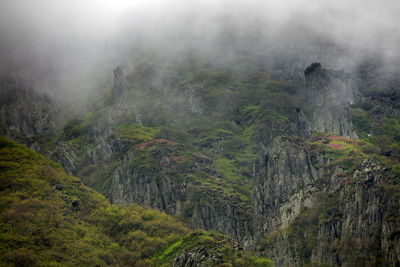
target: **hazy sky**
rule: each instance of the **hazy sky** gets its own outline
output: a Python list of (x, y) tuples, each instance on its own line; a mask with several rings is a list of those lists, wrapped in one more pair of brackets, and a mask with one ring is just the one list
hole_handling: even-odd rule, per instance
[(77, 92), (85, 87), (96, 86), (95, 77), (104, 77), (104, 73), (112, 74), (111, 69), (136, 54), (138, 49), (148, 49), (156, 53), (178, 55), (185, 52), (200, 49), (202, 53), (228, 51), (236, 53), (237, 49), (257, 51), (258, 55), (274, 53), (273, 47), (284, 47), (284, 51), (289, 47), (303, 46), (302, 51), (316, 40), (325, 40), (343, 48), (358, 51), (361, 56), (371, 53), (380, 53), (389, 58), (397, 57), (400, 40), (400, 1), (390, 0), (338, 0), (334, 1), (318, 0), (248, 0), (244, 1), (208, 0), (196, 1), (172, 0), (0, 0), (0, 71), (8, 70), (12, 62), (17, 69), (22, 67), (40, 74), (37, 79), (50, 79), (59, 90)]

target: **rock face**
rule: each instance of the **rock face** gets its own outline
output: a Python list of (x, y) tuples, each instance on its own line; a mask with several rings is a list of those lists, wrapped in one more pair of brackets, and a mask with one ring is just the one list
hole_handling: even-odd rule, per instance
[(354, 173), (352, 179), (352, 183), (346, 184), (342, 190), (336, 191), (330, 188), (331, 191), (338, 194), (338, 203), (337, 210), (340, 216), (333, 216), (320, 222), (318, 233), (317, 241), (312, 251), (311, 260), (319, 264), (326, 263), (336, 266), (354, 266), (364, 262), (372, 265), (391, 266), (396, 266), (400, 262), (399, 223), (392, 216), (400, 213), (400, 206), (397, 199), (392, 196), (389, 192), (385, 192), (382, 184), (391, 182), (390, 174), (377, 163), (367, 159)]
[(52, 155), (52, 159), (60, 163), (63, 167), (66, 172), (70, 174), (76, 174), (76, 171), (78, 167), (78, 164), (79, 148), (70, 143), (66, 142), (62, 142), (61, 140), (57, 142), (57, 147), (55, 151)]
[[(264, 244), (266, 256), (274, 260), (277, 266), (302, 266), (306, 264), (337, 266), (397, 266), (399, 262), (399, 222), (396, 218), (400, 212), (399, 200), (395, 195), (397, 183), (390, 172), (373, 160), (364, 160), (348, 178), (343, 176), (343, 170), (338, 166), (332, 166), (331, 160), (325, 156), (323, 151), (315, 150), (306, 145), (311, 136), (300, 129), (295, 136), (288, 137), (277, 135), (260, 145), (260, 152), (255, 164), (253, 194), (253, 224), (256, 244)], [(358, 138), (349, 119), (349, 106), (359, 99), (357, 89), (350, 77), (340, 73), (325, 70), (317, 64), (308, 68), (305, 73), (306, 79), (305, 97), (308, 106), (304, 113), (308, 121), (298, 119), (297, 128), (309, 127), (309, 131), (325, 132), (352, 138)]]
[(241, 242), (243, 246), (248, 247), (252, 245), (253, 239), (250, 210), (242, 206), (243, 202), (238, 197), (224, 196), (223, 192), (208, 190), (206, 191), (198, 190), (192, 197), (194, 204), (192, 219), (196, 227), (203, 229), (217, 230)]
[(217, 253), (213, 252), (207, 251), (207, 249), (203, 247), (191, 252), (189, 251), (185, 251), (176, 258), (173, 264), (174, 267), (181, 267), (200, 266), (198, 267), (204, 266), (217, 265), (222, 262), (221, 261), (222, 256)]
[(241, 200), (237, 197), (228, 196), (221, 190), (203, 187), (192, 180), (184, 177), (181, 173), (186, 173), (188, 168), (195, 172), (216, 173), (215, 167), (211, 159), (204, 157), (196, 157), (191, 167), (180, 170), (178, 165), (173, 173), (170, 168), (176, 164), (165, 147), (160, 146), (151, 153), (157, 155), (152, 161), (157, 163), (150, 167), (152, 171), (145, 170), (136, 164), (137, 160), (137, 156), (134, 151), (129, 153), (122, 157), (119, 167), (115, 170), (107, 186), (108, 190), (107, 195), (111, 203), (137, 203), (148, 206), (173, 214), (191, 219), (195, 227), (210, 230), (217, 230), (245, 243), (249, 243), (251, 239), (251, 227), (249, 210), (241, 206)]
[(398, 252), (400, 248), (398, 231), (400, 224), (390, 214), (400, 214), (400, 205), (397, 198), (393, 199), (392, 193), (386, 191), (383, 184), (388, 183), (391, 187), (393, 182), (390, 177), (391, 173), (372, 160), (366, 160), (360, 165), (351, 178), (342, 176), (342, 170), (338, 167), (332, 172), (325, 172), (323, 166), (325, 161), (321, 155), (314, 155), (293, 143), (277, 138), (267, 152), (261, 152), (256, 171), (255, 185), (253, 190), (254, 222), (256, 236), (266, 236), (269, 241), (266, 250), (266, 255), (274, 260), (277, 266), (301, 266), (308, 263), (320, 265), (327, 264), (331, 266), (355, 266), (359, 264), (394, 266), (400, 261)]
[(260, 237), (262, 233), (268, 233), (282, 228), (286, 228), (290, 222), (300, 213), (300, 209), (305, 206), (310, 207), (313, 201), (313, 193), (314, 183), (324, 175), (324, 163), (322, 157), (316, 153), (312, 153), (300, 144), (296, 144), (288, 138), (277, 136), (267, 148), (262, 146), (260, 153), (255, 165), (255, 176), (253, 192), (253, 209), (255, 230)]
[(122, 70), (119, 66), (113, 71), (114, 75), (114, 84), (112, 93), (114, 101), (115, 100), (117, 100), (123, 96), (127, 93), (127, 88), (126, 81)]
[(349, 119), (349, 109), (350, 105), (356, 102), (359, 97), (357, 86), (353, 79), (349, 75), (342, 72), (325, 70), (319, 63), (314, 63), (305, 70), (306, 86), (304, 96), (304, 100), (307, 104), (306, 114), (309, 122), (309, 126), (312, 131), (331, 133), (340, 135), (351, 138), (358, 138)]
[(63, 123), (62, 115), (61, 111), (49, 97), (36, 93), (29, 83), (23, 83), (19, 81), (0, 81), (0, 125), (6, 128), (0, 131), (9, 138), (25, 144), (34, 150), (39, 151), (41, 141), (55, 132), (58, 127)]

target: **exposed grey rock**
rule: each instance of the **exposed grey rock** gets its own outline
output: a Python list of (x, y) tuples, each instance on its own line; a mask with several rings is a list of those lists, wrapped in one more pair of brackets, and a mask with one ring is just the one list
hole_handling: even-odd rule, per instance
[(325, 70), (319, 65), (312, 69), (306, 69), (306, 88), (304, 94), (304, 99), (307, 103), (305, 113), (308, 119), (310, 130), (315, 131), (336, 134), (352, 138), (358, 138), (354, 130), (351, 122), (349, 118), (349, 107), (359, 99), (359, 95), (356, 83), (349, 74), (337, 71)]
[[(337, 207), (341, 216), (334, 216), (319, 225), (318, 238), (311, 257), (312, 261), (320, 264), (326, 262), (335, 266), (354, 266), (363, 262), (385, 266), (398, 266), (400, 259), (400, 248), (399, 235), (392, 234), (400, 227), (399, 222), (392, 220), (385, 214), (390, 206), (398, 207), (394, 212), (400, 214), (400, 208), (399, 203), (395, 203), (387, 197), (386, 192), (378, 188), (384, 183), (388, 182), (387, 178), (390, 174), (377, 163), (371, 160), (366, 160), (354, 173), (351, 184), (345, 184), (343, 189), (339, 191), (338, 203)], [(354, 251), (358, 251), (359, 255), (353, 255)]]
[(49, 136), (55, 133), (55, 132), (66, 119), (63, 119), (60, 105), (56, 105), (55, 102), (45, 95), (35, 92), (34, 88), (29, 85), (22, 85), (16, 82), (6, 83), (0, 80), (0, 124), (6, 129), (0, 129), (1, 134), (5, 135), (11, 139), (24, 144), (33, 149), (39, 152), (42, 142), (48, 140)]
[(166, 174), (161, 176), (156, 173), (143, 173), (138, 169), (132, 168), (132, 163), (135, 159), (133, 154), (130, 152), (124, 156), (120, 163), (120, 165), (114, 172), (109, 182), (108, 191), (108, 197), (111, 203), (132, 203), (134, 202), (149, 206), (174, 214), (179, 212), (179, 204), (181, 201), (185, 201), (185, 197), (187, 182), (174, 180), (170, 175)]
[[(250, 213), (248, 208), (242, 206), (242, 200), (237, 196), (235, 197), (227, 195), (221, 190), (207, 188), (195, 183), (190, 178), (179, 178), (179, 176), (171, 175), (167, 172), (169, 164), (174, 164), (170, 160), (167, 152), (161, 146), (154, 154), (158, 155), (154, 162), (163, 162), (163, 166), (155, 164), (152, 172), (143, 172), (140, 167), (134, 164), (136, 160), (134, 152), (130, 152), (121, 158), (120, 166), (114, 172), (112, 177), (106, 186), (107, 190), (107, 196), (111, 203), (137, 203), (148, 206), (179, 216), (190, 217), (195, 227), (210, 230), (217, 230), (249, 245), (252, 239), (250, 217)], [(212, 174), (217, 174), (215, 167), (211, 159), (206, 157), (198, 156), (195, 160), (193, 165), (190, 169)]]
[[(398, 208), (395, 212), (400, 213), (400, 203), (390, 204), (394, 201), (389, 199), (385, 192), (380, 186), (389, 179), (390, 173), (377, 163), (371, 160), (367, 160), (355, 171), (350, 184), (348, 178), (340, 176), (342, 172), (339, 167), (332, 173), (322, 189), (309, 183), (308, 189), (301, 182), (310, 181), (315, 177), (327, 177), (327, 172), (324, 176), (311, 174), (308, 163), (303, 162), (300, 169), (291, 161), (302, 162), (306, 153), (299, 149), (293, 151), (293, 145), (280, 141), (283, 147), (291, 146), (292, 148), (284, 148), (276, 156), (275, 162), (284, 162), (280, 164), (270, 164), (268, 159), (263, 166), (266, 170), (264, 180), (260, 181), (254, 185), (254, 198), (255, 214), (260, 213), (261, 217), (255, 217), (256, 235), (269, 236), (270, 240), (266, 255), (275, 261), (276, 266), (302, 266), (309, 262), (318, 265), (328, 264), (332, 266), (355, 266), (368, 263), (373, 265), (394, 266), (400, 262), (398, 251), (400, 250), (399, 235), (394, 233), (399, 229), (399, 222), (390, 220), (386, 215), (388, 206), (394, 206)], [(317, 197), (307, 196), (306, 192), (314, 192), (314, 196), (321, 192), (336, 195), (335, 213), (329, 217), (319, 218), (317, 226), (317, 233), (313, 244), (308, 257), (294, 250), (286, 232), (287, 227), (299, 213), (297, 207), (307, 207), (312, 209), (318, 206), (319, 201)], [(298, 188), (297, 192), (285, 198), (287, 190), (282, 189), (282, 185), (289, 188)], [(287, 217), (287, 207), (295, 211), (293, 217)], [(283, 170), (292, 170), (295, 172), (286, 171), (286, 176), (278, 176)], [(272, 157), (272, 151), (267, 156)], [(288, 180), (283, 177), (293, 177)], [(310, 164), (315, 167), (315, 162)], [(274, 192), (280, 192), (281, 196)], [(264, 222), (261, 226), (258, 222)]]
[(301, 143), (297, 144), (287, 138), (278, 136), (273, 139), (272, 143), (267, 147), (262, 146), (260, 153), (255, 165), (255, 177), (253, 191), (253, 204), (254, 224), (255, 230), (261, 237), (261, 233), (269, 233), (278, 229), (287, 227), (288, 223), (299, 214), (300, 210), (303, 206), (311, 206), (313, 199), (313, 186), (315, 182), (323, 176), (324, 172), (323, 160), (321, 156), (315, 153), (309, 152)]
[(66, 172), (70, 174), (75, 174), (79, 166), (78, 165), (78, 159), (80, 151), (80, 149), (75, 145), (69, 142), (67, 142), (60, 140), (57, 144), (56, 150), (55, 150), (51, 156), (52, 160), (53, 160), (60, 163), (63, 167)]
[(212, 251), (208, 251), (206, 248), (202, 247), (193, 251), (184, 251), (179, 255), (176, 258), (173, 264), (174, 267), (193, 267), (210, 266), (214, 266), (220, 264), (222, 259), (221, 255), (217, 253)]
[(191, 202), (194, 204), (192, 219), (195, 226), (202, 229), (219, 231), (241, 242), (243, 246), (250, 247), (253, 243), (253, 239), (250, 210), (248, 210), (241, 206), (242, 202), (238, 197), (228, 196), (224, 196), (224, 193), (220, 191), (204, 190), (196, 190), (193, 195), (190, 195)]
[(112, 94), (114, 100), (117, 100), (123, 96), (126, 95), (127, 91), (127, 86), (126, 81), (122, 70), (119, 66), (113, 71), (114, 75), (114, 82)]

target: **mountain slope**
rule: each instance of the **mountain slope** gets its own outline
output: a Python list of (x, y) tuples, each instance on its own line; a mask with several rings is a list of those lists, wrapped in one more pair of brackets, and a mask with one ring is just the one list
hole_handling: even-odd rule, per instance
[(265, 122), (280, 124), (284, 127), (293, 127), (291, 120), (296, 120), (295, 98), (290, 96), (290, 90), (294, 90), (291, 84), (272, 80), (264, 73), (257, 69), (235, 71), (229, 68), (193, 67), (187, 69), (179, 65), (141, 64), (125, 68), (126, 74), (121, 74), (121, 70), (115, 72), (114, 84), (109, 93), (84, 116), (71, 121), (65, 126), (58, 151), (52, 155), (54, 159), (83, 179), (86, 184), (102, 192), (114, 203), (127, 203), (134, 202), (150, 206), (186, 218), (198, 227), (220, 231), (248, 244), (252, 243), (251, 224), (251, 206), (252, 168), (257, 140), (264, 137), (259, 132)]
[[(62, 164), (65, 170), (82, 178), (83, 183), (103, 193), (111, 203), (120, 204), (136, 203), (172, 214), (194, 227), (222, 232), (246, 247), (258, 250), (279, 265), (300, 266), (308, 264), (340, 266), (353, 265), (358, 263), (395, 266), (399, 260), (398, 251), (399, 207), (398, 203), (399, 157), (399, 109), (396, 82), (379, 83), (373, 73), (360, 74), (325, 69), (318, 63), (311, 64), (304, 73), (304, 79), (294, 80), (272, 77), (257, 65), (240, 63), (234, 66), (201, 64), (194, 60), (172, 64), (153, 62), (147, 59), (132, 66), (118, 67), (114, 72), (114, 83), (101, 99), (88, 108), (88, 112), (69, 120), (53, 141), (45, 144), (43, 152)], [(211, 261), (220, 259), (213, 249), (206, 251), (191, 247), (191, 238), (177, 238), (162, 256), (153, 256), (162, 261), (176, 259), (176, 263), (195, 262), (207, 254)], [(188, 246), (192, 249), (188, 252), (175, 251)], [(219, 241), (218, 234), (212, 233), (212, 240)], [(387, 84), (378, 89), (375, 84)]]
[(256, 257), (245, 251), (240, 251), (237, 243), (221, 234), (208, 232), (194, 232), (177, 220), (163, 213), (136, 205), (122, 206), (110, 205), (99, 193), (82, 185), (79, 179), (65, 174), (60, 165), (50, 161), (29, 149), (0, 137), (0, 179), (1, 183), (0, 206), (0, 221), (1, 225), (0, 244), (0, 263), (9, 266), (41, 266), (45, 265), (60, 266), (82, 265), (89, 266), (124, 266), (128, 265), (141, 266), (159, 265), (171, 266), (179, 254), (175, 266), (181, 266), (182, 261), (188, 261), (189, 253), (200, 253), (201, 257), (195, 257), (198, 263), (218, 264), (231, 263), (238, 265), (270, 266), (271, 262), (266, 259)]

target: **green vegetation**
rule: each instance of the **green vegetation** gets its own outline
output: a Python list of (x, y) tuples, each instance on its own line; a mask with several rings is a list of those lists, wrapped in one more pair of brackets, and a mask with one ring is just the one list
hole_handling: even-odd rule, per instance
[(343, 170), (342, 176), (352, 176), (354, 171), (361, 163), (365, 158), (372, 156), (366, 152), (374, 152), (373, 145), (365, 142), (351, 139), (340, 136), (326, 134), (322, 133), (314, 135), (314, 141), (308, 143), (310, 151), (316, 151), (325, 155), (331, 161), (328, 165), (332, 170), (340, 166)]
[(350, 111), (350, 119), (352, 120), (354, 128), (356, 129), (357, 133), (361, 139), (365, 140), (369, 140), (368, 134), (370, 133), (371, 127), (371, 123), (369, 119), (368, 118), (368, 113), (364, 110), (360, 108), (352, 107)]
[(294, 251), (303, 259), (310, 259), (312, 250), (315, 247), (318, 235), (318, 225), (319, 213), (322, 211), (321, 208), (314, 207), (310, 209), (304, 207), (303, 209), (298, 217), (296, 217), (288, 229), (288, 235), (289, 243), (291, 247), (292, 251)]
[[(379, 120), (373, 120), (370, 118), (372, 115), (371, 105), (374, 104), (367, 100), (359, 104), (351, 109), (351, 117), (356, 130), (362, 141), (367, 144), (362, 148), (362, 152), (366, 154), (370, 157), (374, 157), (378, 161), (387, 166), (391, 166), (393, 172), (400, 178), (400, 119), (392, 114), (392, 112), (386, 115), (382, 113), (382, 118)], [(378, 94), (374, 97), (382, 96)], [(378, 103), (375, 103), (375, 105), (382, 105)]]
[(376, 144), (382, 151), (388, 149), (392, 151), (393, 155), (390, 155), (396, 157), (400, 156), (400, 122), (399, 118), (386, 118), (380, 126), (379, 124), (379, 134), (377, 134), (372, 138), (372, 142)]
[(173, 244), (163, 252), (158, 258), (157, 265), (164, 266), (171, 266), (177, 251), (195, 251), (200, 247), (205, 250), (210, 254), (218, 258), (217, 262), (214, 262), (215, 258), (210, 258), (208, 261), (204, 262), (205, 266), (216, 266), (214, 265), (223, 266), (262, 266), (264, 267), (273, 266), (273, 262), (266, 258), (258, 258), (247, 251), (234, 249), (237, 245), (234, 241), (224, 236), (217, 232), (212, 232), (198, 231), (182, 238)]
[(83, 126), (81, 125), (83, 121), (80, 119), (74, 118), (67, 122), (65, 126), (64, 127), (63, 131), (67, 138), (72, 139), (79, 137), (84, 131), (85, 130)]
[[(100, 265), (129, 265), (135, 263), (148, 262), (150, 256), (167, 247), (189, 231), (185, 226), (165, 214), (133, 205), (125, 207), (110, 206), (100, 194), (82, 185), (79, 179), (66, 175), (59, 164), (54, 163), (26, 148), (11, 142), (1, 136), (0, 143), (0, 179), (1, 183), (0, 208), (1, 235), (0, 236), (1, 264), (10, 265), (51, 265), (60, 266), (83, 265), (91, 266)], [(146, 217), (149, 213), (153, 215), (149, 221)]]
[[(27, 148), (0, 137), (0, 242), (0, 265), (13, 266), (107, 266), (147, 266), (170, 263), (184, 249), (195, 249), (206, 245), (211, 249), (217, 250), (222, 254), (223, 263), (233, 263), (249, 265), (254, 262), (269, 263), (267, 259), (253, 257), (249, 252), (236, 251), (232, 247), (234, 243), (227, 243), (229, 239), (219, 234), (206, 232), (192, 232), (181, 222), (163, 213), (133, 204), (125, 206), (110, 205), (100, 194), (82, 184), (79, 179), (65, 174), (60, 165), (50, 161)], [(193, 235), (216, 237), (218, 241), (207, 243), (202, 239), (193, 240)], [(225, 242), (227, 251), (219, 250), (218, 242)], [(187, 240), (191, 240), (189, 246)]]
[(128, 125), (124, 124), (121, 124), (116, 127), (113, 133), (114, 136), (123, 140), (124, 141), (130, 142), (132, 144), (138, 144), (155, 139), (155, 137), (158, 131), (156, 128), (145, 127), (140, 125), (136, 123), (133, 123)]

